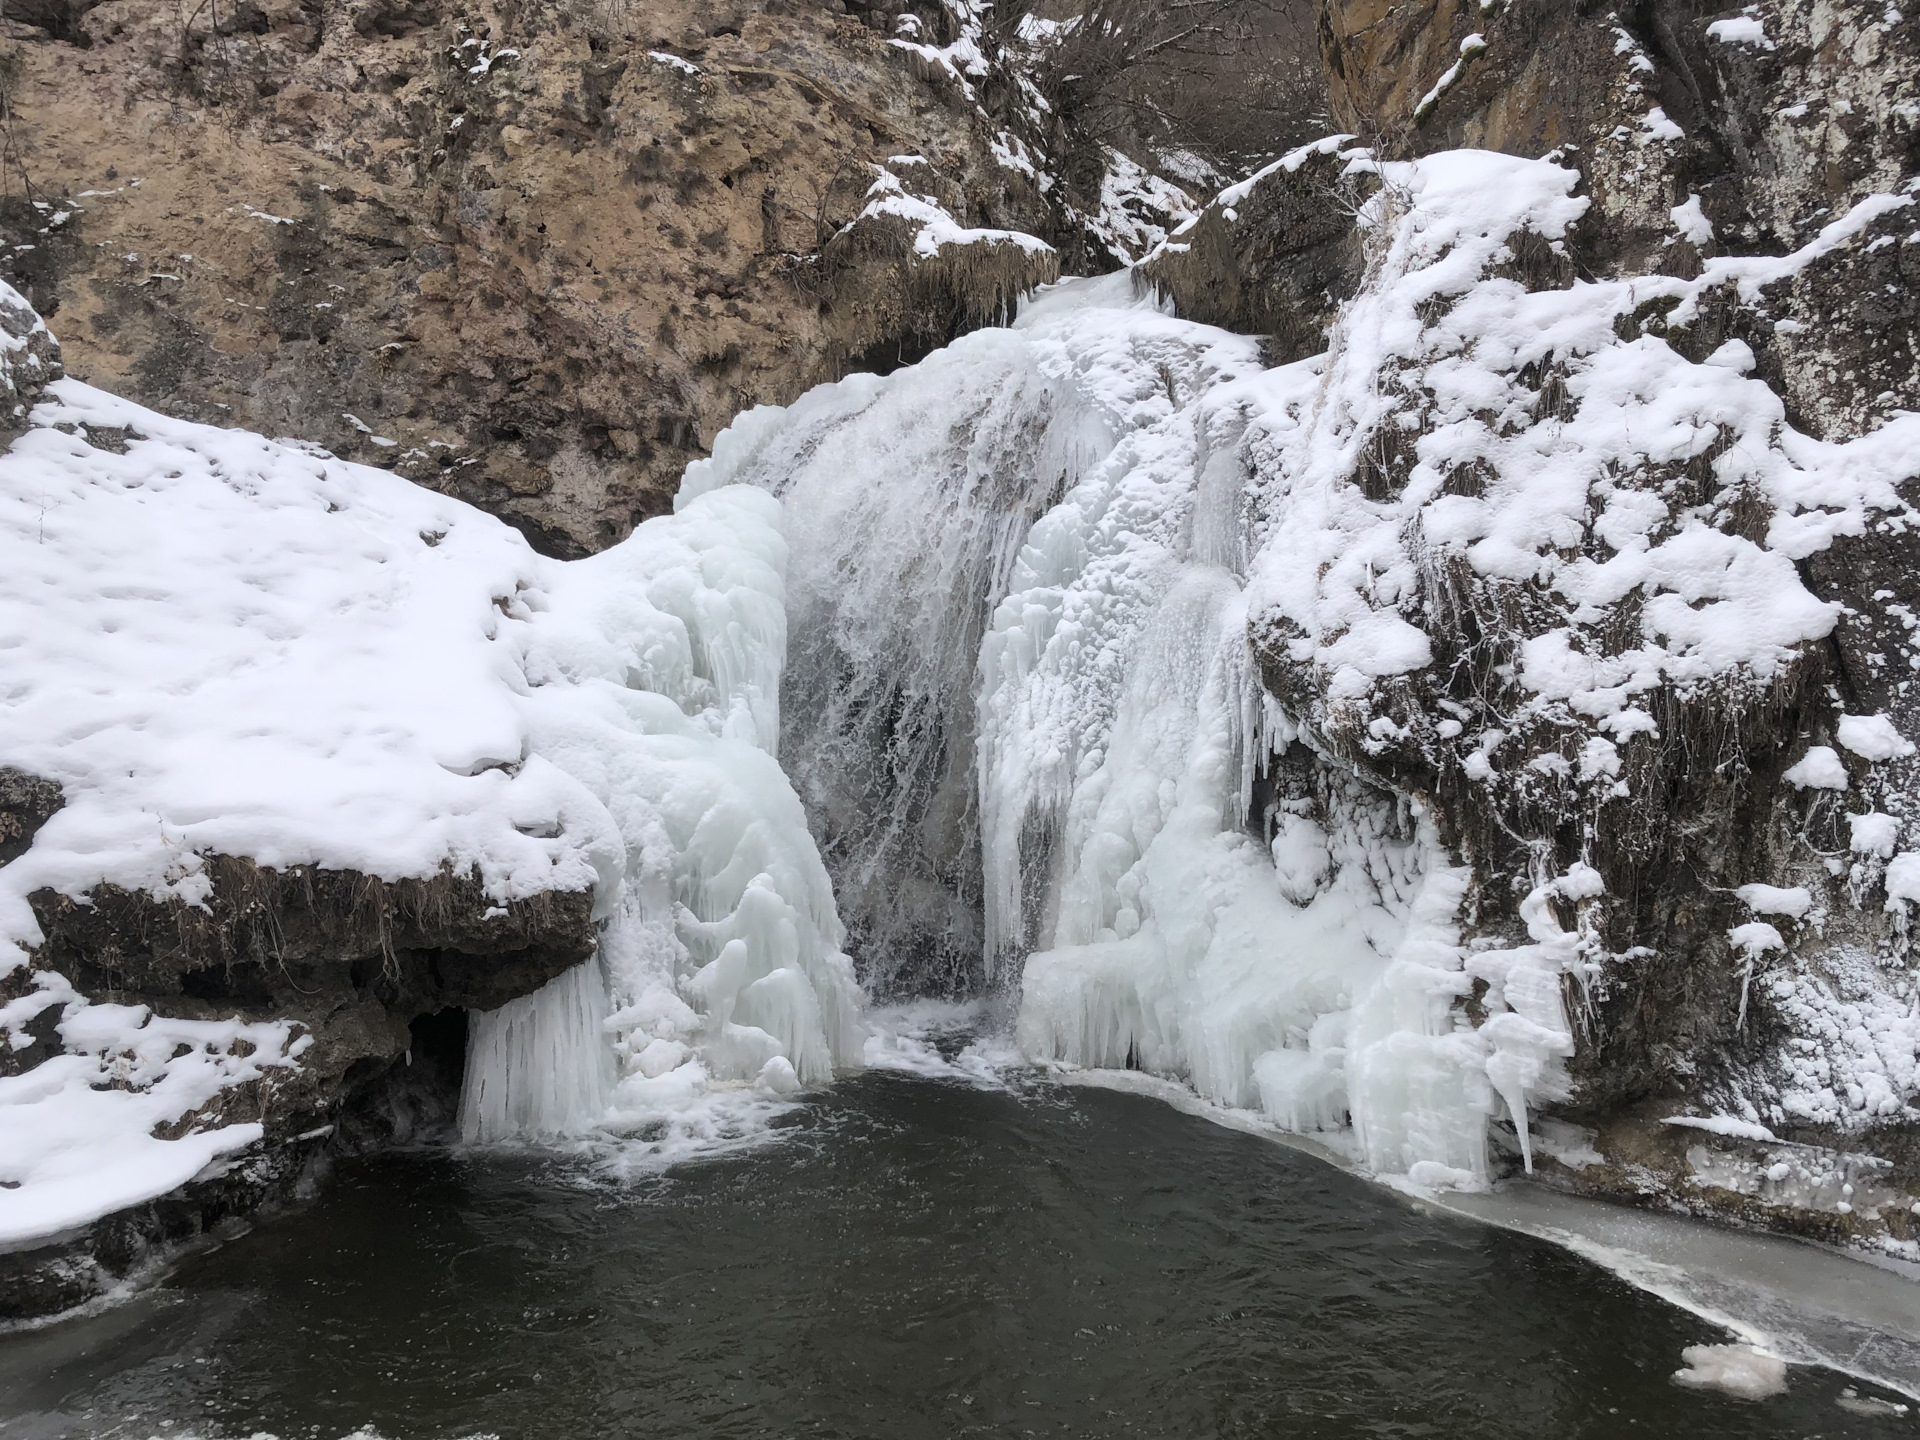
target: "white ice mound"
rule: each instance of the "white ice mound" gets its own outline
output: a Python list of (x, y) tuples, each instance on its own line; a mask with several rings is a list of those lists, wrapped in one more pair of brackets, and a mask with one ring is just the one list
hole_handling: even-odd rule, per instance
[(306, 1038), (286, 1022), (168, 1021), (138, 1007), (98, 1004), (31, 960), (41, 936), (26, 896), (42, 888), (78, 898), (105, 881), (194, 904), (207, 898), (206, 854), (361, 871), (388, 880), (474, 871), (500, 903), (544, 891), (593, 889), (604, 935), (594, 967), (473, 1026), (475, 1063), (488, 1078), (465, 1117), (475, 1137), (562, 1132), (652, 1104), (661, 1086), (695, 1098), (717, 1082), (815, 1083), (861, 1059), (860, 1007), (830, 890), (792, 790), (772, 756), (785, 637), (779, 504), (738, 487), (701, 497), (602, 556), (569, 564), (543, 559), (501, 521), (388, 474), (286, 442), (169, 419), (72, 380), (56, 384), (0, 470), (0, 764), (59, 782), (65, 802), (0, 878), (0, 1043), (28, 1044), (30, 1026), (55, 1009), (64, 1054), (0, 1083), (0, 1242), (46, 1235), (163, 1193), (260, 1137), (260, 1125), (190, 1121), (223, 1091), (297, 1065)]
[(1786, 1391), (1786, 1365), (1782, 1360), (1746, 1345), (1718, 1344), (1687, 1347), (1681, 1352), (1685, 1367), (1673, 1373), (1673, 1381), (1690, 1387), (1715, 1389), (1749, 1400), (1765, 1399)]
[[(472, 1140), (648, 1123), (696, 1099), (713, 1082), (756, 1082), (779, 1094), (859, 1066), (864, 1043), (863, 998), (845, 954), (833, 894), (798, 800), (773, 754), (786, 635), (780, 502), (758, 489), (730, 485), (693, 497), (602, 555), (553, 568), (549, 610), (538, 619), (525, 653), (530, 744), (594, 793), (625, 842), (621, 882), (608, 888), (601, 954), (611, 1011), (601, 1024), (617, 1051), (617, 1085), (564, 1122), (557, 1100), (525, 1101), (521, 1112), (549, 1117), (531, 1128), (514, 1120), (516, 1099), (479, 1104), (480, 1094), (513, 1093), (492, 1067), (511, 1065), (512, 1046), (497, 1034), (516, 1024), (506, 1012), (478, 1017), (471, 1045), (462, 1132)], [(555, 1008), (555, 1026), (584, 1001), (558, 983), (530, 1000)], [(574, 1072), (523, 1070), (529, 1085), (575, 1085)]]

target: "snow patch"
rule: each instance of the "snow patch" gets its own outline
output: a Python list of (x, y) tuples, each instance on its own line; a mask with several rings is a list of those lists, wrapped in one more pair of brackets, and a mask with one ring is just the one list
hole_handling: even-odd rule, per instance
[(1052, 253), (1053, 246), (1025, 232), (963, 226), (931, 196), (910, 194), (899, 176), (886, 169), (875, 166), (877, 177), (867, 192), (867, 202), (859, 216), (842, 231), (866, 217), (896, 216), (914, 226), (914, 253), (925, 260), (952, 246), (1011, 244), (1031, 253)]
[(1844, 764), (1832, 748), (1825, 746), (1811, 746), (1802, 758), (1784, 772), (1783, 778), (1798, 789), (1844, 790), (1848, 788), (1849, 780)]
[(1772, 1142), (1778, 1138), (1768, 1128), (1757, 1123), (1726, 1116), (1695, 1117), (1691, 1116), (1668, 1116), (1661, 1123), (1701, 1130), (1728, 1137), (1760, 1142)]
[(1837, 737), (1841, 745), (1855, 754), (1874, 763), (1914, 756), (1916, 747), (1898, 732), (1890, 718), (1882, 713), (1868, 716), (1842, 715), (1837, 724)]
[(1785, 888), (1756, 883), (1739, 886), (1735, 894), (1755, 913), (1765, 915), (1778, 915), (1797, 920), (1805, 917), (1812, 906), (1812, 895), (1803, 887)]
[(1740, 15), (1716, 21), (1707, 26), (1706, 33), (1709, 39), (1728, 44), (1747, 45), (1770, 51), (1776, 47), (1768, 37), (1757, 6), (1748, 6)]

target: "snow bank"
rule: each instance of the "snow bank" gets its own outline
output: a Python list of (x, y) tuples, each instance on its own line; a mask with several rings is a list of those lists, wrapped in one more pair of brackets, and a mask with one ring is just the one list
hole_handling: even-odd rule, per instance
[[(547, 562), (498, 520), (381, 472), (250, 434), (182, 423), (65, 380), (0, 465), (0, 764), (59, 782), (65, 802), (0, 877), (0, 1027), (17, 1050), (33, 1041), (27, 1027), (56, 1006), (62, 1054), (0, 1084), (0, 1242), (46, 1235), (165, 1192), (261, 1137), (265, 1099), (310, 1041), (284, 1020), (181, 1021), (75, 993), (62, 977), (31, 968), (40, 933), (27, 897), (43, 889), (80, 899), (102, 882), (197, 906), (209, 897), (208, 854), (355, 871), (387, 880), (471, 871), (499, 904), (545, 891), (593, 889), (604, 932), (597, 969), (475, 1022), (472, 1136), (577, 1128), (651, 1107), (659, 1084), (685, 1098), (721, 1080), (814, 1083), (860, 1061), (860, 996), (843, 954), (831, 893), (792, 791), (772, 757), (785, 638), (779, 505), (758, 491), (715, 491), (587, 562)], [(599, 1049), (569, 1063), (607, 1083), (573, 1084), (569, 1099), (525, 1089), (568, 1087), (558, 1054), (560, 1032)], [(543, 1007), (588, 1014), (604, 984), (619, 1007), (604, 1027), (548, 1025)], [(221, 1107), (244, 1087), (259, 1102), (230, 1124)]]
[[(904, 220), (912, 230), (914, 255), (921, 259), (933, 258), (949, 247), (1010, 245), (1034, 254), (1052, 254), (1053, 247), (1034, 236), (1018, 231), (964, 226), (932, 197), (908, 191), (900, 176), (885, 168), (877, 167), (877, 177), (867, 192), (867, 202), (858, 216), (844, 230), (866, 218), (890, 216)], [(925, 165), (917, 156), (895, 157), (892, 162), (911, 172), (915, 163)]]
[[(62, 381), (0, 466), (0, 647), (7, 653), (5, 705), (0, 705), (0, 762), (60, 782), (66, 802), (22, 857), (0, 872), (0, 945), (38, 939), (23, 897), (42, 886), (76, 898), (102, 879), (195, 903), (205, 895), (201, 853), (245, 854), (267, 866), (323, 865), (394, 879), (476, 868), (497, 899), (593, 885), (613, 837), (577, 784), (527, 749), (515, 636), (529, 621), (541, 562), (516, 534), (489, 516), (385, 474), (249, 435), (174, 421), (73, 381)], [(123, 453), (89, 441), (130, 430)]]

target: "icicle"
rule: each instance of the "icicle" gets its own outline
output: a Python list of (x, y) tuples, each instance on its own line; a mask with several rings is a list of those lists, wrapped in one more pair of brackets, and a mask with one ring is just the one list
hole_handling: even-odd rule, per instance
[(472, 1012), (459, 1119), (461, 1139), (467, 1143), (566, 1137), (584, 1132), (605, 1116), (613, 1080), (613, 1056), (606, 1039), (607, 996), (599, 964), (591, 960), (562, 974), (539, 990), (492, 1011)]
[(602, 806), (599, 961), (474, 1022), (461, 1131), (470, 1142), (565, 1135), (598, 1124), (627, 1130), (685, 1113), (713, 1088), (753, 1081), (782, 1094), (861, 1065), (864, 1000), (845, 954), (832, 889), (797, 797), (775, 758), (786, 635), (782, 575), (787, 557), (777, 500), (753, 488), (720, 485), (685, 499), (672, 516), (646, 522), (622, 545), (554, 571), (527, 641), (529, 772), (544, 764), (570, 775)]

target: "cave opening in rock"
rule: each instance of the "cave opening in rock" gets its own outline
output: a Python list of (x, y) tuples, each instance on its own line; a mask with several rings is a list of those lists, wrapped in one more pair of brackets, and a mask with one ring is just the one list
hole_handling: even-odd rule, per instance
[(367, 1073), (352, 1085), (338, 1122), (343, 1148), (350, 1150), (451, 1139), (458, 1114), (468, 1041), (469, 1017), (465, 1008), (450, 1006), (415, 1017), (408, 1026), (408, 1048), (382, 1066), (367, 1062)]

